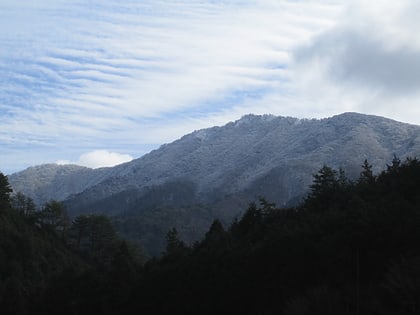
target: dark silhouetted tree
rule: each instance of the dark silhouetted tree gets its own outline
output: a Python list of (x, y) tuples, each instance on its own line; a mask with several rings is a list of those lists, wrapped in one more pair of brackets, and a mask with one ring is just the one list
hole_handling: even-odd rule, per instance
[(61, 233), (63, 237), (70, 225), (70, 221), (64, 206), (62, 203), (55, 201), (51, 201), (46, 203), (42, 210), (38, 213), (39, 219), (41, 223), (47, 226), (53, 227), (56, 231)]
[(75, 240), (75, 243), (78, 250), (81, 250), (81, 246), (82, 240), (83, 240), (88, 237), (87, 236), (89, 223), (89, 217), (85, 215), (79, 215), (72, 223), (72, 224), (70, 232), (73, 237), (73, 240)]
[(8, 178), (2, 173), (0, 173), (0, 210), (9, 209), (10, 207), (10, 195), (13, 191), (8, 181)]
[(396, 171), (398, 170), (400, 165), (401, 165), (401, 161), (394, 153), (393, 159), (391, 163), (391, 165), (387, 165), (387, 171), (390, 172)]
[(168, 231), (166, 235), (166, 250), (167, 254), (173, 254), (178, 253), (186, 248), (186, 247), (185, 243), (181, 240), (179, 238), (178, 232), (176, 228), (174, 227)]
[(324, 165), (319, 171), (318, 173), (313, 176), (313, 184), (310, 186), (311, 190), (311, 195), (315, 197), (322, 195), (329, 192), (337, 187), (339, 183), (337, 177), (337, 171), (329, 167)]
[(369, 164), (366, 158), (362, 166), (362, 172), (360, 173), (359, 182), (367, 183), (371, 183), (375, 181), (375, 177), (373, 174), (372, 169), (372, 165)]
[(202, 241), (202, 245), (209, 248), (216, 247), (224, 247), (224, 246), (227, 240), (227, 235), (225, 230), (222, 224), (218, 219), (214, 220), (205, 236), (204, 240)]
[(36, 209), (35, 203), (34, 202), (31, 198), (26, 196), (20, 192), (19, 192), (14, 196), (12, 196), (11, 201), (12, 208), (26, 216), (31, 216), (35, 215)]

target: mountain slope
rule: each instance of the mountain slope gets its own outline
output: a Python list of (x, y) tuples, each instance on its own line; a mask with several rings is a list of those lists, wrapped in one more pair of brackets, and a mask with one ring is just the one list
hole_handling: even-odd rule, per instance
[(70, 165), (63, 166), (49, 165), (30, 168), (22, 172), (11, 175), (9, 179), (14, 189), (42, 201), (53, 199), (63, 200), (67, 199), (80, 200), (80, 204), (90, 204), (123, 192), (132, 191), (140, 195), (160, 185), (179, 181), (190, 184), (195, 199), (206, 203), (220, 198), (220, 194), (229, 195), (244, 192), (256, 196), (261, 193), (269, 193), (266, 186), (262, 191), (258, 188), (269, 185), (278, 185), (272, 188), (281, 195), (276, 198), (276, 202), (283, 204), (302, 194), (312, 179), (308, 174), (313, 174), (324, 164), (334, 167), (342, 167), (353, 177), (358, 175), (361, 164), (365, 158), (379, 170), (384, 168), (394, 154), (402, 158), (406, 156), (417, 156), (420, 152), (420, 127), (402, 123), (380, 117), (353, 113), (345, 113), (331, 118), (319, 120), (304, 120), (287, 117), (247, 115), (222, 127), (214, 127), (193, 132), (172, 143), (164, 145), (144, 156), (131, 162), (114, 167), (94, 170)]
[[(110, 168), (93, 170), (72, 166), (42, 166), (9, 176), (13, 188), (39, 200), (57, 199), (64, 201), (70, 214), (74, 216), (83, 213), (103, 213), (119, 217), (120, 231), (131, 238), (140, 239), (142, 244), (151, 247), (163, 240), (165, 231), (176, 225), (181, 236), (190, 241), (199, 238), (208, 227), (213, 217), (218, 217), (227, 222), (238, 216), (247, 203), (263, 196), (281, 206), (299, 202), (306, 193), (312, 181), (312, 176), (324, 165), (344, 169), (350, 178), (357, 178), (365, 158), (374, 166), (374, 173), (381, 171), (391, 162), (394, 154), (400, 158), (420, 156), (420, 126), (411, 125), (376, 116), (346, 113), (325, 119), (311, 120), (286, 117), (247, 115), (222, 127), (214, 127), (193, 132), (138, 159)], [(139, 226), (131, 222), (141, 222), (141, 232)]]
[[(401, 123), (380, 117), (349, 113), (319, 120), (304, 120), (266, 115), (262, 116), (248, 115), (235, 122), (223, 126), (196, 131), (170, 144), (165, 145), (139, 159), (114, 167), (109, 172), (104, 180), (70, 199), (77, 201), (78, 207), (90, 207), (99, 201), (131, 190), (139, 198), (151, 189), (170, 182), (190, 183), (191, 193), (197, 201), (205, 203), (213, 202), (221, 197), (243, 193), (252, 198), (262, 194), (269, 195), (276, 203), (284, 204), (304, 193), (312, 179), (310, 175), (314, 173), (324, 164), (337, 168), (342, 166), (352, 178), (358, 175), (361, 164), (365, 158), (379, 170), (384, 168), (394, 154), (402, 158), (406, 156), (417, 156), (420, 152), (420, 127)], [(110, 212), (119, 212), (117, 208)], [(131, 203), (126, 197), (126, 203)]]
[(40, 205), (46, 203), (52, 199), (57, 200), (63, 200), (74, 194), (80, 193), (86, 189), (101, 182), (106, 175), (108, 168), (94, 170), (85, 167), (74, 165), (45, 164), (43, 165), (30, 167), (23, 171), (8, 176), (10, 182), (14, 190), (23, 193), (34, 200), (36, 204)]

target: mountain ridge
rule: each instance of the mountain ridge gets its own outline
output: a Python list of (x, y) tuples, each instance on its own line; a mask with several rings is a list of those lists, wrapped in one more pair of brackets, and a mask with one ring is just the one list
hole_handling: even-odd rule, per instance
[(345, 171), (350, 179), (358, 179), (365, 158), (373, 167), (373, 172), (378, 173), (385, 169), (395, 155), (401, 159), (420, 156), (420, 126), (403, 123), (382, 117), (355, 113), (346, 113), (323, 119), (305, 119), (268, 115), (247, 115), (229, 124), (194, 131), (135, 160), (109, 168), (91, 169), (75, 166), (40, 166), (9, 176), (9, 180), (15, 191), (20, 191), (38, 202), (56, 199), (63, 202), (70, 216), (74, 217), (81, 214), (99, 213), (113, 216), (121, 236), (139, 242), (151, 255), (159, 255), (164, 248), (165, 233), (175, 226), (184, 240), (190, 243), (201, 238), (207, 230), (213, 219), (218, 218), (225, 224), (230, 224), (234, 218), (238, 218), (249, 203), (263, 197), (281, 207), (297, 205), (306, 196), (315, 174), (325, 165)]
[[(35, 194), (41, 194), (45, 203), (50, 193), (52, 199), (64, 200), (84, 195), (91, 201), (127, 190), (161, 185), (170, 180), (187, 180), (197, 183), (197, 192), (199, 200), (205, 200), (209, 191), (223, 189), (226, 193), (231, 194), (247, 189), (252, 181), (256, 181), (277, 167), (303, 167), (307, 164), (327, 165), (346, 168), (351, 175), (358, 175), (353, 161), (359, 164), (365, 159), (376, 166), (378, 171), (389, 161), (393, 154), (402, 157), (419, 154), (420, 140), (418, 136), (419, 126), (402, 123), (378, 116), (347, 112), (333, 117), (320, 119), (302, 119), (281, 116), (248, 114), (235, 121), (227, 124), (194, 131), (169, 144), (165, 144), (145, 155), (132, 161), (109, 168), (93, 169), (67, 165), (54, 167), (49, 165), (54, 176), (43, 177), (45, 187), (34, 189), (26, 189), (23, 174), (28, 174), (32, 169), (10, 175), (10, 181), (15, 190), (22, 191), (33, 198), (40, 199)], [(39, 166), (40, 172), (33, 172), (33, 176), (45, 174)], [(56, 195), (51, 192), (58, 187), (62, 187)], [(310, 178), (303, 181), (306, 186), (310, 183)], [(76, 179), (80, 181), (79, 185), (74, 184)], [(345, 154), (352, 158), (345, 158)]]

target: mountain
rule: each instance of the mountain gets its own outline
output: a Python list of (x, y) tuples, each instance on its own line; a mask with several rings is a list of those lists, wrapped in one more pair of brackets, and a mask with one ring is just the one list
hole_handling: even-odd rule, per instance
[(81, 192), (88, 188), (101, 182), (106, 176), (108, 169), (104, 168), (95, 170), (89, 168), (76, 165), (67, 165), (46, 164), (30, 167), (21, 172), (15, 173), (9, 176), (9, 180), (12, 186), (15, 191), (22, 192), (33, 199), (37, 205), (41, 205), (51, 200), (64, 200), (70, 196)]
[[(391, 160), (394, 154), (401, 158), (418, 155), (420, 151), (420, 127), (401, 123), (380, 117), (349, 113), (327, 119), (317, 120), (304, 120), (286, 117), (247, 115), (222, 127), (215, 127), (193, 132), (170, 144), (164, 145), (158, 149), (134, 161), (117, 166), (108, 171), (103, 180), (71, 198), (87, 208), (104, 199), (134, 190), (139, 197), (150, 193), (151, 189), (164, 188), (172, 183), (175, 188), (187, 187), (189, 197), (205, 204), (228, 196), (243, 194), (253, 199), (261, 194), (268, 195), (282, 205), (303, 194), (312, 180), (311, 174), (315, 173), (325, 164), (336, 168), (341, 167), (352, 177), (358, 176), (362, 162), (365, 158), (379, 170), (383, 169)], [(179, 194), (174, 192), (173, 196), (168, 196), (169, 202)], [(113, 213), (119, 209), (110, 209)]]
[[(227, 222), (239, 214), (247, 203), (263, 196), (281, 206), (298, 203), (307, 192), (313, 176), (323, 165), (344, 169), (350, 178), (357, 178), (365, 158), (375, 167), (373, 171), (377, 173), (385, 168), (395, 155), (402, 159), (408, 156), (420, 156), (420, 126), (407, 124), (376, 116), (353, 113), (345, 113), (333, 117), (319, 120), (313, 119), (301, 119), (268, 115), (247, 115), (236, 121), (222, 126), (195, 131), (169, 144), (164, 145), (136, 160), (110, 168), (94, 170), (73, 166), (38, 166), (10, 176), (9, 181), (14, 189), (42, 201), (53, 198), (64, 201), (71, 215), (96, 212), (129, 217), (142, 215), (142, 222), (150, 221), (150, 217), (161, 220), (163, 214), (168, 219), (159, 226), (169, 226), (173, 223), (180, 224), (178, 217), (186, 219), (198, 212), (209, 218), (220, 217)], [(204, 224), (197, 218), (180, 229), (185, 236), (192, 226)], [(177, 218), (167, 213), (178, 213)], [(206, 230), (207, 226), (196, 233)]]

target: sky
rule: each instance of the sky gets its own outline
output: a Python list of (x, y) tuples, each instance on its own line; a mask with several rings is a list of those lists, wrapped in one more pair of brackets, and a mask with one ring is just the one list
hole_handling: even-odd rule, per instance
[(131, 160), (195, 130), (228, 123), (248, 113), (281, 115), (302, 118), (323, 118), (350, 111), (378, 115), (409, 123), (420, 124), (420, 1), (414, 1), (284, 0), (117, 0), (0, 0), (0, 172), (10, 174), (30, 166), (47, 163), (73, 163), (94, 168), (113, 165)]

